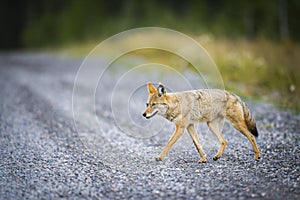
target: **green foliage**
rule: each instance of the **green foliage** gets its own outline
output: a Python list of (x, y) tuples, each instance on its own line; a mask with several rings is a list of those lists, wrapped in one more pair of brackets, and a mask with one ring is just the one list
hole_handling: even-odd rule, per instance
[(161, 26), (195, 34), (205, 33), (211, 33), (217, 36), (233, 38), (243, 36), (250, 38), (261, 37), (270, 38), (275, 40), (280, 38), (280, 12), (283, 2), (288, 2), (287, 7), (281, 10), (286, 11), (288, 19), (288, 30), (292, 39), (299, 40), (300, 23), (299, 19), (300, 7), (299, 1), (295, 0), (286, 1), (282, 0), (275, 1), (269, 0), (262, 1), (220, 0), (213, 1), (203, 0), (180, 1), (178, 0), (147, 0), (143, 1), (135, 0), (127, 0), (123, 1), (113, 0), (108, 1), (100, 0), (67, 0), (63, 1), (55, 0), (51, 1), (41, 0), (32, 0), (27, 2), (26, 11), (28, 14), (23, 35), (24, 44), (28, 47), (57, 45), (99, 38), (103, 38), (131, 28), (145, 26)]
[(228, 89), (233, 90), (244, 96), (250, 96), (274, 102), (281, 108), (289, 108), (296, 112), (300, 112), (300, 80), (296, 77), (300, 77), (300, 70), (299, 66), (300, 60), (300, 49), (299, 45), (293, 44), (288, 42), (276, 43), (266, 40), (248, 41), (243, 39), (235, 40), (222, 39), (210, 40), (207, 42), (200, 39), (199, 42), (203, 44), (210, 54), (218, 66), (224, 80), (225, 85)]

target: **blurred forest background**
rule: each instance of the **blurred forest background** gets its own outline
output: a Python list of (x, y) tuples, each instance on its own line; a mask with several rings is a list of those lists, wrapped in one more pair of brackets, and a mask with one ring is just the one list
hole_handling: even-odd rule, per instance
[(241, 37), (247, 37), (248, 39), (263, 38), (267, 38), (272, 40), (291, 39), (296, 41), (300, 41), (300, 0), (294, 0), (189, 0), (185, 1), (179, 0), (126, 0), (122, 1), (118, 0), (62, 0), (19, 0), (15, 1), (6, 1), (1, 3), (1, 48), (18, 47), (27, 47), (64, 44), (68, 42), (83, 40), (89, 40), (92, 38), (106, 37), (131, 28), (145, 26), (161, 26), (195, 34), (201, 34), (205, 32), (219, 36), (232, 38)]
[[(184, 1), (176, 0), (107, 0), (17, 0), (2, 2), (0, 9), (0, 46), (0, 50), (43, 48), (47, 47), (56, 48), (66, 47), (78, 49), (86, 49), (91, 50), (98, 42), (122, 31), (137, 27), (154, 26), (169, 28), (185, 33), (192, 37), (207, 49), (221, 71), (227, 89), (235, 90), (245, 95), (276, 101), (278, 106), (291, 108), (296, 111), (300, 111), (300, 51), (299, 47), (300, 37), (300, 0), (188, 0)], [(157, 57), (167, 64), (166, 57), (149, 51), (145, 58)]]

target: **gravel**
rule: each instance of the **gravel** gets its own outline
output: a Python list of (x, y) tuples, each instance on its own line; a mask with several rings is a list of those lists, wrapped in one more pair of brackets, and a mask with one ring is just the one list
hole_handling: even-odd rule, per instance
[[(162, 76), (136, 72), (134, 77), (121, 84), (112, 104), (110, 100), (117, 83), (124, 71), (107, 73), (103, 80), (104, 88), (98, 88), (96, 94), (96, 111), (99, 127), (93, 127), (90, 123), (94, 115), (85, 104), (84, 88), (89, 86), (89, 78), (79, 84), (83, 89), (79, 95), (80, 112), (86, 117), (77, 123), (80, 129), (74, 125), (72, 109), (72, 94), (75, 75), (82, 61), (81, 59), (42, 54), (24, 53), (1, 53), (0, 58), (0, 142), (0, 199), (142, 199), (180, 199), (300, 199), (299, 183), (300, 179), (300, 132), (300, 116), (291, 114), (289, 110), (279, 110), (267, 103), (254, 101), (247, 102), (256, 120), (259, 132), (257, 142), (262, 154), (262, 159), (258, 162), (253, 159), (253, 153), (250, 143), (226, 122), (223, 131), (228, 145), (222, 157), (217, 161), (211, 160), (218, 148), (218, 142), (205, 125), (201, 124), (197, 127), (201, 143), (207, 155), (208, 163), (198, 164), (199, 156), (187, 133), (177, 142), (162, 162), (156, 162), (155, 158), (166, 144), (174, 129), (173, 125), (158, 117), (150, 122), (143, 119), (140, 115), (145, 107), (145, 86), (133, 93), (133, 101), (124, 99), (127, 92), (123, 87), (133, 86), (136, 81), (148, 82), (149, 78), (158, 79)], [(126, 115), (117, 112), (124, 103), (134, 103), (130, 110), (133, 122), (142, 126), (133, 126)], [(163, 82), (167, 84), (172, 81), (180, 85), (174, 76), (166, 76)], [(197, 85), (196, 75), (187, 74), (192, 85)], [(151, 135), (153, 130), (149, 127), (149, 122), (154, 128), (158, 123), (163, 127)], [(112, 112), (110, 105), (121, 105), (116, 112)], [(100, 57), (96, 62), (102, 63)], [(115, 65), (125, 65), (123, 62)]]

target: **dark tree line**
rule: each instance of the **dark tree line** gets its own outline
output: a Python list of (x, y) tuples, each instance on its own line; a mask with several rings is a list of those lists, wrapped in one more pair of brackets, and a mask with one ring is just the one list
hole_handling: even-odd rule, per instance
[(109, 1), (101, 0), (17, 0), (15, 1), (4, 1), (0, 7), (0, 25), (1, 23), (0, 44), (1, 48), (25, 47), (51, 45), (57, 45), (69, 42), (94, 38), (105, 37), (131, 28), (145, 26), (162, 26), (175, 29), (181, 31), (187, 31), (192, 33), (199, 34), (208, 32), (217, 35), (229, 37), (233, 38), (238, 37), (246, 37), (250, 39), (254, 39), (258, 37), (263, 37), (274, 40), (289, 40), (300, 41), (300, 0), (294, 0), (189, 0), (185, 1), (179, 0), (111, 0)]

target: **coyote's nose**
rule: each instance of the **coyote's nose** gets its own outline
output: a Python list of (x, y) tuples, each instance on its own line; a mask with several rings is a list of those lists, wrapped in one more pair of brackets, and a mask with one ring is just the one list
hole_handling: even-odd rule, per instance
[(146, 118), (147, 113), (146, 115), (146, 112), (142, 114), (144, 118), (145, 116)]

